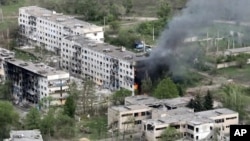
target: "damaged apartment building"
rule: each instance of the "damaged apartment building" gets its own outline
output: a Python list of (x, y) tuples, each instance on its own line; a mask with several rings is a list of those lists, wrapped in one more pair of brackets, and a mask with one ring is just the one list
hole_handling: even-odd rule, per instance
[(89, 78), (94, 81), (98, 85), (112, 90), (116, 90), (122, 88), (124, 88), (134, 92), (135, 74), (135, 63), (140, 60), (144, 60), (145, 56), (141, 54), (139, 55), (130, 51), (128, 51), (123, 47), (116, 47), (106, 43), (102, 43), (90, 40), (81, 35), (77, 35), (75, 36), (70, 36), (62, 40), (61, 65), (62, 69), (69, 71), (72, 75), (84, 78)]
[(96, 25), (79, 20), (71, 16), (64, 15), (64, 14), (53, 11), (43, 8), (35, 6), (29, 6), (27, 7), (23, 7), (19, 8), (19, 18), (18, 16), (19, 33), (25, 38), (25, 42), (32, 43), (32, 45), (44, 46), (48, 50), (55, 52), (59, 55), (60, 53), (62, 39), (66, 36), (73, 35), (82, 35), (93, 40), (100, 41), (104, 41), (104, 36), (103, 27), (97, 26)]
[(15, 52), (13, 52), (9, 50), (2, 48), (0, 48), (0, 79), (1, 83), (3, 80), (4, 82), (5, 76), (4, 66), (3, 66), (6, 59), (10, 59), (15, 57)]
[(68, 92), (69, 86), (69, 73), (63, 71), (57, 70), (42, 63), (38, 63), (26, 62), (21, 60), (15, 59), (7, 59), (4, 64), (4, 68), (6, 76), (6, 80), (12, 81), (12, 93), (16, 104), (25, 104), (38, 105), (41, 100), (43, 100), (43, 105), (47, 107), (51, 105), (63, 105), (68, 95), (67, 90)]
[[(125, 98), (125, 105), (109, 107), (108, 112), (108, 124), (111, 130), (128, 131), (138, 132), (141, 133), (143, 139), (149, 141), (157, 141), (161, 139), (163, 133), (167, 127), (174, 127), (181, 134), (183, 139), (190, 141), (210, 140), (217, 136), (220, 141), (226, 140), (229, 135), (229, 129), (230, 125), (234, 125), (239, 123), (239, 114), (236, 112), (226, 108), (216, 108), (213, 110), (204, 111), (200, 112), (194, 112), (194, 110), (186, 107), (191, 97), (183, 97), (168, 99), (159, 100), (155, 98), (144, 95), (139, 95)], [(214, 133), (218, 130), (218, 133)]]

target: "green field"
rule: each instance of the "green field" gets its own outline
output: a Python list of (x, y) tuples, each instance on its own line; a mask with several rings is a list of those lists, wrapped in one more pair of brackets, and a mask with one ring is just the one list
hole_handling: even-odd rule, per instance
[(241, 68), (231, 67), (219, 70), (218, 71), (217, 77), (218, 76), (223, 76), (229, 79), (233, 79), (233, 81), (240, 83), (246, 84), (250, 84), (249, 77), (250, 79), (250, 65), (246, 65), (244, 68), (240, 69)]

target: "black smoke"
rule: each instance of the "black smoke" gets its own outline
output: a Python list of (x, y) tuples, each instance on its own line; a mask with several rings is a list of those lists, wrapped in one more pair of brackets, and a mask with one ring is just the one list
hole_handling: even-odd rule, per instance
[[(197, 48), (195, 49), (190, 48), (184, 45), (184, 39), (190, 36), (197, 35), (199, 31), (213, 24), (215, 20), (222, 20), (239, 22), (244, 21), (248, 21), (250, 17), (250, 0), (190, 0), (186, 5), (185, 9), (182, 10), (180, 14), (172, 18), (168, 23), (165, 29), (158, 40), (157, 46), (151, 53), (148, 59), (143, 63), (145, 68), (141, 70), (147, 71), (150, 75), (151, 73), (151, 78), (157, 79), (157, 77), (162, 76), (160, 73), (165, 73), (166, 71), (170, 71), (172, 75), (178, 75), (186, 72), (182, 70), (182, 66), (188, 66), (187, 63), (193, 63), (192, 61), (195, 57)], [(146, 73), (141, 73), (142, 76)]]

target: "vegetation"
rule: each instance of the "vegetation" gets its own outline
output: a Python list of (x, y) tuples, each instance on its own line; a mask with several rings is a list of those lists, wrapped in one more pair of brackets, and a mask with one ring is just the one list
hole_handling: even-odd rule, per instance
[(170, 78), (164, 78), (164, 79), (159, 82), (161, 83), (159, 83), (154, 91), (153, 96), (160, 99), (173, 98), (178, 97), (179, 95), (179, 93), (175, 84)]
[(31, 108), (29, 112), (26, 116), (25, 121), (24, 119), (25, 128), (30, 130), (35, 129), (39, 129), (40, 126), (39, 126), (41, 119), (40, 120), (41, 116), (37, 108)]
[(116, 91), (112, 96), (112, 103), (115, 105), (124, 105), (125, 99), (125, 97), (131, 96), (132, 94), (132, 92), (128, 90), (124, 89), (123, 89)]
[(12, 100), (11, 87), (11, 82), (9, 81), (7, 81), (2, 84), (0, 84), (0, 99), (4, 100), (8, 100), (8, 101)]
[(245, 94), (244, 90), (241, 86), (233, 84), (229, 84), (224, 86), (222, 92), (222, 100), (224, 107), (231, 109), (238, 112), (239, 114), (240, 119), (242, 119), (246, 118), (246, 107), (249, 99)]
[(206, 96), (204, 98), (204, 110), (209, 110), (213, 109), (213, 98), (210, 91), (208, 89)]
[(12, 126), (13, 128), (14, 126), (18, 121), (19, 117), (17, 113), (15, 112), (14, 108), (10, 102), (4, 101), (0, 101), (0, 128), (1, 126), (0, 131), (0, 140), (2, 140), (9, 136), (9, 132)]
[(152, 92), (153, 86), (151, 79), (148, 74), (147, 72), (145, 75), (145, 77), (142, 81), (142, 85), (141, 83), (142, 87), (141, 85), (142, 89), (141, 87), (141, 93), (144, 94), (148, 94)]
[(161, 141), (172, 141), (177, 140), (181, 138), (181, 134), (173, 127), (167, 127), (161, 135), (162, 139), (161, 137)]
[(209, 90), (206, 95), (207, 96), (202, 97), (198, 94), (196, 95), (194, 99), (191, 99), (187, 106), (188, 107), (194, 109), (195, 113), (196, 112), (207, 110), (212, 110), (213, 108), (213, 98)]
[(74, 97), (70, 95), (71, 96), (67, 97), (64, 107), (64, 114), (69, 116), (70, 117), (74, 118), (75, 113), (76, 105)]

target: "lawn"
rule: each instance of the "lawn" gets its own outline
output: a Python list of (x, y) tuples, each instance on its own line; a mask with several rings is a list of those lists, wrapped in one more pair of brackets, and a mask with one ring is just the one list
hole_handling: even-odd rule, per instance
[(233, 79), (236, 82), (247, 84), (250, 84), (249, 77), (250, 79), (250, 65), (247, 65), (243, 68), (241, 68), (231, 67), (219, 70), (218, 71), (217, 77), (218, 76), (223, 76), (229, 79)]

